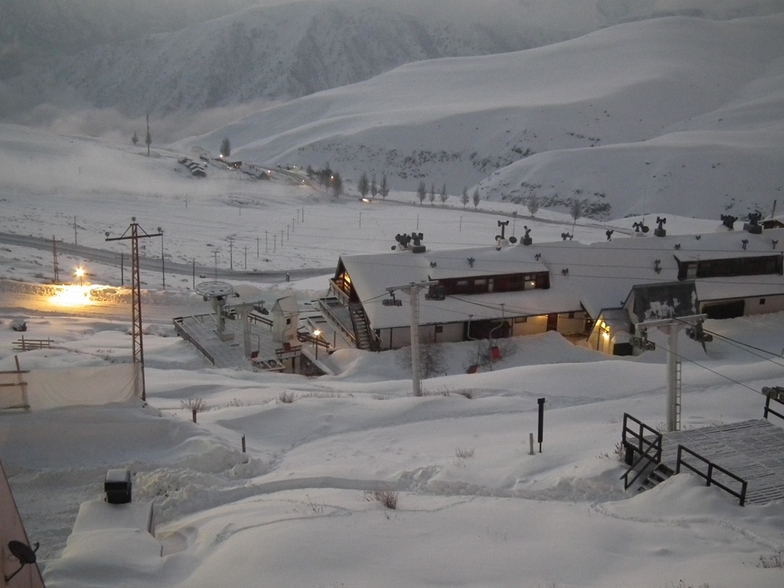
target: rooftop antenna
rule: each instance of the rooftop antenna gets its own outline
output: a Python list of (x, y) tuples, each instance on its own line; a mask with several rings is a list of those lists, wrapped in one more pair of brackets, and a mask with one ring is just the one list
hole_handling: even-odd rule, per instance
[(658, 226), (654, 231), (654, 235), (658, 237), (662, 237), (666, 236), (666, 231), (663, 227), (664, 224), (666, 224), (666, 217), (657, 217), (656, 222)]

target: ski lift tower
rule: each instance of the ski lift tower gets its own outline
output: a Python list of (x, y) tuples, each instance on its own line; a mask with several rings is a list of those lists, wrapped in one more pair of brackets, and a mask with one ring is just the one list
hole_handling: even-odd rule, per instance
[(705, 342), (709, 340), (704, 334), (702, 324), (707, 315), (700, 314), (695, 285), (693, 281), (652, 284), (634, 287), (632, 296), (633, 300), (632, 314), (636, 315), (638, 321), (635, 326), (635, 340), (641, 348), (648, 348), (647, 334), (649, 329), (659, 329), (668, 334), (667, 371), (666, 432), (679, 431), (681, 424), (681, 363), (678, 351), (678, 334), (685, 329), (691, 329), (690, 336), (702, 343), (704, 349)]
[[(412, 380), (413, 394), (415, 397), (422, 396), (421, 387), (421, 372), (419, 352), (420, 341), (419, 332), (419, 294), (422, 289), (433, 287), (438, 285), (438, 281), (424, 281), (417, 283), (412, 282), (407, 285), (394, 286), (385, 288), (389, 294), (390, 298), (382, 300), (382, 305), (387, 306), (401, 306), (403, 301), (395, 299), (394, 292), (398, 290), (409, 295), (410, 313), (410, 332), (412, 367)], [(439, 295), (435, 298), (440, 300), (444, 298)]]
[(210, 302), (215, 316), (217, 336), (224, 342), (234, 336), (225, 333), (225, 318), (224, 309), (227, 298), (236, 295), (233, 286), (227, 282), (217, 281), (210, 281), (197, 284), (195, 289), (197, 293), (201, 295), (206, 302)]

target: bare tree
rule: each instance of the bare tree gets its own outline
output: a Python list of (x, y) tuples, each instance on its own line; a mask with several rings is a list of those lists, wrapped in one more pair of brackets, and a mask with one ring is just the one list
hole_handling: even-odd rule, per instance
[[(420, 369), (423, 378), (429, 378), (443, 374), (446, 368), (444, 358), (442, 346), (433, 342), (431, 336), (428, 341), (421, 344), (419, 348)], [(411, 346), (400, 350), (399, 361), (400, 368), (412, 369), (412, 361)]]
[(531, 216), (535, 216), (536, 213), (539, 209), (540, 205), (538, 197), (534, 194), (529, 197), (527, 205), (528, 210)]
[(333, 194), (336, 199), (339, 197), (343, 190), (343, 184), (342, 179), (339, 173), (335, 172), (331, 177), (330, 184)]
[(150, 153), (150, 146), (152, 142), (152, 140), (149, 125), (149, 114), (147, 114), (146, 119), (147, 126), (145, 142), (147, 146), (147, 154), (149, 157)]
[(436, 196), (435, 186), (431, 182), (431, 187), (428, 198), (430, 203), (431, 203), (431, 206), (434, 205), (435, 200)]
[(427, 190), (426, 185), (424, 181), (420, 181), (420, 182), (417, 189), (417, 195), (421, 206), (427, 195)]
[(136, 146), (139, 140), (139, 139), (136, 132), (134, 130), (134, 133), (131, 139), (134, 145), (135, 146)]
[(357, 188), (362, 198), (366, 197), (369, 191), (369, 183), (367, 175), (365, 172), (363, 172), (357, 183)]
[(573, 219), (572, 235), (574, 235), (574, 229), (577, 221), (582, 215), (582, 202), (578, 199), (574, 199), (571, 208), (571, 215)]
[(445, 183), (444, 183), (439, 193), (439, 197), (442, 204), (446, 204), (445, 203), (448, 198), (447, 191)]

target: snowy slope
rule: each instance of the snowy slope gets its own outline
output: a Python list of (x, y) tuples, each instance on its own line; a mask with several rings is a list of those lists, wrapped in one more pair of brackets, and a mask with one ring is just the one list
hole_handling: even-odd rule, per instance
[[(681, 14), (717, 19), (773, 13), (784, 8), (783, 0), (725, 0), (719, 3), (702, 0), (605, 0), (577, 3), (570, 0), (495, 0), (481, 4), (448, 0), (411, 1), (351, 0), (233, 0), (218, 3), (201, 0), (133, 0), (44, 2), (40, 0), (9, 0), (4, 3), (0, 27), (0, 78), (4, 120), (39, 124), (67, 108), (114, 108), (126, 115), (190, 113), (219, 105), (234, 105), (251, 100), (294, 97), (363, 80), (407, 62), (436, 57), (500, 53), (542, 45), (584, 34), (619, 22)], [(46, 104), (57, 112), (43, 110), (30, 117), (30, 108)]]
[(398, 184), (413, 191), (421, 180), (439, 187), (444, 181), (453, 195), (479, 182), (482, 197), (524, 203), (534, 193), (544, 205), (568, 207), (575, 198), (585, 202), (586, 214), (616, 218), (658, 210), (688, 216), (715, 217), (728, 210), (741, 215), (756, 209), (768, 211), (782, 188), (782, 144), (784, 140), (784, 15), (719, 22), (692, 18), (659, 19), (614, 26), (574, 40), (520, 52), (481, 57), (434, 60), (407, 65), (363, 83), (320, 93), (267, 109), (201, 137), (178, 143), (179, 147), (218, 145), (222, 137), (230, 137), (237, 156), (255, 160), (319, 166), (327, 161), (346, 178), (356, 178), (363, 172), (395, 176)]

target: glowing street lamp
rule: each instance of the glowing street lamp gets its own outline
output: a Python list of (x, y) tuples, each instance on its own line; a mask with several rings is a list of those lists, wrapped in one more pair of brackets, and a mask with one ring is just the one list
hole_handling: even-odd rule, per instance
[(85, 270), (81, 267), (77, 267), (75, 271), (75, 275), (79, 280), (80, 286), (83, 286), (83, 278), (85, 274)]
[(318, 352), (319, 344), (318, 340), (321, 335), (321, 330), (317, 329), (313, 331), (313, 335), (316, 339), (315, 344), (315, 357), (317, 361), (318, 359)]

